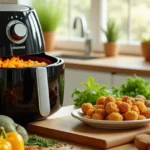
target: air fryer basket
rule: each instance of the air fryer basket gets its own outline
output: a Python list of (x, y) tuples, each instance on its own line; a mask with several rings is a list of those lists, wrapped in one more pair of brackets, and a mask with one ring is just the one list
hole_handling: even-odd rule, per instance
[[(29, 67), (25, 68), (0, 68), (0, 113), (3, 114), (7, 115), (11, 117), (18, 122), (22, 124), (32, 121), (46, 118), (42, 116), (41, 115), (39, 111), (39, 102), (37, 82), (36, 75), (36, 71), (37, 67)], [(50, 109), (50, 113), (49, 115), (53, 113), (59, 109), (62, 105), (63, 104), (64, 84), (64, 61), (61, 59), (43, 54), (40, 54), (40, 58), (48, 59), (53, 63), (46, 66), (47, 72), (49, 93)]]

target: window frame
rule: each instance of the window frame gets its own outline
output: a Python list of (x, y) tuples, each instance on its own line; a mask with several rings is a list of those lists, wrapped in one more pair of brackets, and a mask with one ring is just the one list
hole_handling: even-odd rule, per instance
[[(91, 31), (92, 35), (92, 50), (95, 51), (103, 52), (104, 48), (103, 47), (103, 43), (104, 35), (102, 34), (100, 34), (100, 29), (104, 27), (106, 25), (107, 11), (107, 0), (91, 0), (91, 17), (92, 19), (91, 24), (89, 30)], [(84, 42), (86, 41), (79, 39), (74, 39), (72, 36), (69, 40), (69, 38), (57, 37), (56, 44), (56, 49), (74, 50), (78, 50), (83, 51), (84, 49)], [(129, 43), (128, 41), (128, 44), (125, 44), (119, 43), (120, 47), (120, 53), (127, 54), (137, 55), (141, 55), (140, 45), (139, 44)], [(130, 27), (130, 14), (131, 9), (130, 5), (128, 11), (129, 18), (128, 23), (128, 27)], [(131, 0), (128, 0), (129, 5), (131, 4)], [(130, 39), (130, 34), (128, 36)], [(129, 30), (128, 32), (130, 32)]]

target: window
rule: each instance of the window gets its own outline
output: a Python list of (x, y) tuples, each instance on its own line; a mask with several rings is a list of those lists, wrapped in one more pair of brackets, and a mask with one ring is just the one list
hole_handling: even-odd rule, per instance
[[(115, 18), (120, 27), (121, 32), (120, 41), (131, 44), (136, 42), (136, 43), (140, 41), (141, 34), (145, 34), (150, 33), (150, 11), (150, 4), (149, 0), (143, 0), (145, 1), (137, 0), (120, 0), (118, 4), (118, 0), (108, 0), (108, 16), (112, 18)], [(121, 6), (120, 4), (121, 2)]]
[[(82, 14), (85, 16), (88, 26), (88, 28), (91, 33), (93, 50), (102, 51), (103, 49), (103, 43), (106, 41), (104, 35), (101, 30), (101, 28), (106, 26), (107, 18), (114, 18), (120, 28), (120, 36), (119, 41), (118, 41), (121, 46), (121, 52), (126, 53), (140, 53), (140, 41), (141, 35), (150, 33), (150, 4), (149, 0), (143, 0), (145, 1), (137, 0), (81, 0), (63, 0), (63, 2), (65, 14), (63, 21), (59, 28), (57, 30), (57, 47), (59, 48), (70, 49), (77, 49), (81, 50), (84, 49), (84, 38), (81, 38), (79, 34), (73, 29), (73, 23), (75, 18), (78, 14)], [(22, 0), (18, 0), (20, 4), (26, 3)], [(80, 33), (80, 31), (77, 32)]]
[(85, 5), (81, 5), (81, 0), (64, 0), (62, 1), (63, 3), (65, 13), (64, 18), (62, 22), (60, 27), (58, 28), (57, 33), (58, 35), (63, 37), (65, 36), (70, 37), (74, 36), (73, 27), (74, 18), (78, 15), (82, 14), (83, 15), (85, 16), (87, 23), (87, 25), (90, 25), (90, 16), (91, 4), (91, 0), (82, 0), (82, 3)]

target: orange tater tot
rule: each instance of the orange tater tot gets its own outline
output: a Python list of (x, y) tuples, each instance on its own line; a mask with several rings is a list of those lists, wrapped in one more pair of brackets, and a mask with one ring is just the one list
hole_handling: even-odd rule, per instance
[(135, 104), (138, 108), (140, 112), (142, 112), (146, 110), (146, 106), (142, 101), (138, 101), (136, 102), (135, 103)]
[(92, 115), (92, 119), (101, 120), (105, 119), (103, 118), (105, 117), (101, 114), (95, 113)]
[(82, 104), (81, 108), (83, 113), (86, 113), (89, 109), (93, 109), (95, 107), (90, 103), (85, 103), (83, 104)]
[(112, 113), (108, 115), (107, 119), (109, 120), (122, 121), (123, 119), (123, 117), (120, 113), (116, 112), (112, 112)]
[(131, 106), (127, 103), (126, 102), (122, 102), (119, 106), (119, 109), (121, 113), (125, 113), (131, 110)]
[(107, 103), (107, 104), (105, 108), (107, 113), (109, 114), (113, 112), (118, 112), (119, 110), (117, 106), (114, 102), (111, 102)]
[(105, 105), (106, 107), (107, 103), (112, 102), (114, 102), (115, 104), (116, 100), (113, 96), (107, 96), (105, 100)]
[(125, 113), (125, 120), (137, 120), (139, 115), (138, 114), (137, 112), (133, 111), (129, 111)]
[(103, 96), (101, 97), (96, 100), (96, 104), (98, 105), (105, 104), (105, 100), (106, 98), (107, 97)]

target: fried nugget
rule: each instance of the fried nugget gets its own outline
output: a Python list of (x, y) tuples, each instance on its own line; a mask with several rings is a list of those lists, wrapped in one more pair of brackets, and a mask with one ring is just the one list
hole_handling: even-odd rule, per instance
[(104, 109), (104, 105), (102, 104), (98, 105), (95, 105), (96, 110), (97, 109), (102, 108), (100, 109)]
[(101, 120), (105, 119), (103, 118), (105, 117), (101, 114), (95, 113), (92, 115), (92, 119)]
[(139, 115), (138, 118), (138, 120), (143, 120), (147, 118), (143, 115)]
[(150, 118), (150, 109), (145, 109), (147, 110), (144, 110), (141, 114), (145, 116), (146, 118)]
[(136, 111), (139, 115), (140, 113), (139, 109), (136, 105), (132, 105), (131, 107), (131, 111)]
[(118, 112), (119, 110), (117, 105), (113, 102), (108, 102), (110, 103), (107, 103), (105, 108), (107, 113), (109, 114), (113, 112)]
[(107, 118), (108, 118), (108, 120), (122, 121), (123, 119), (123, 117), (120, 113), (116, 112), (111, 112), (113, 113), (109, 114)]
[(137, 120), (139, 115), (138, 114), (137, 112), (133, 111), (128, 111), (127, 113), (126, 111), (124, 118), (125, 116), (125, 120)]
[(146, 107), (150, 107), (150, 100), (145, 100), (145, 103)]
[(116, 103), (118, 107), (122, 102), (122, 100), (118, 100), (120, 99), (116, 100)]
[(137, 95), (136, 98), (140, 98), (144, 100), (146, 100), (145, 96), (143, 95)]
[(91, 116), (85, 115), (84, 118), (92, 119), (91, 118)]
[(119, 109), (121, 113), (125, 113), (131, 110), (131, 106), (127, 103), (126, 102), (122, 102), (119, 106)]
[(99, 105), (103, 104), (104, 106), (106, 97), (104, 96), (102, 96), (96, 100), (96, 104)]
[(135, 98), (135, 102), (140, 101), (144, 103), (145, 103), (145, 100), (141, 98), (137, 97)]
[(139, 109), (140, 113), (141, 112), (146, 110), (146, 106), (143, 102), (139, 101), (135, 102), (135, 104)]
[(104, 104), (106, 107), (107, 103), (112, 102), (114, 102), (115, 104), (116, 100), (113, 96), (107, 96), (105, 100), (105, 104)]
[(95, 108), (95, 113), (102, 114), (100, 115), (106, 116), (106, 111), (104, 109), (100, 108), (96, 109)]
[(122, 101), (127, 103), (131, 105), (133, 104), (132, 99), (131, 101), (131, 97), (127, 96), (124, 96), (122, 99)]
[(86, 115), (91, 116), (95, 113), (95, 108), (91, 108), (86, 111)]
[(118, 97), (114, 99), (116, 99), (116, 101), (122, 101), (122, 98)]
[(82, 103), (81, 109), (83, 113), (86, 113), (90, 108), (94, 108), (94, 106), (90, 103), (84, 103), (83, 105)]

